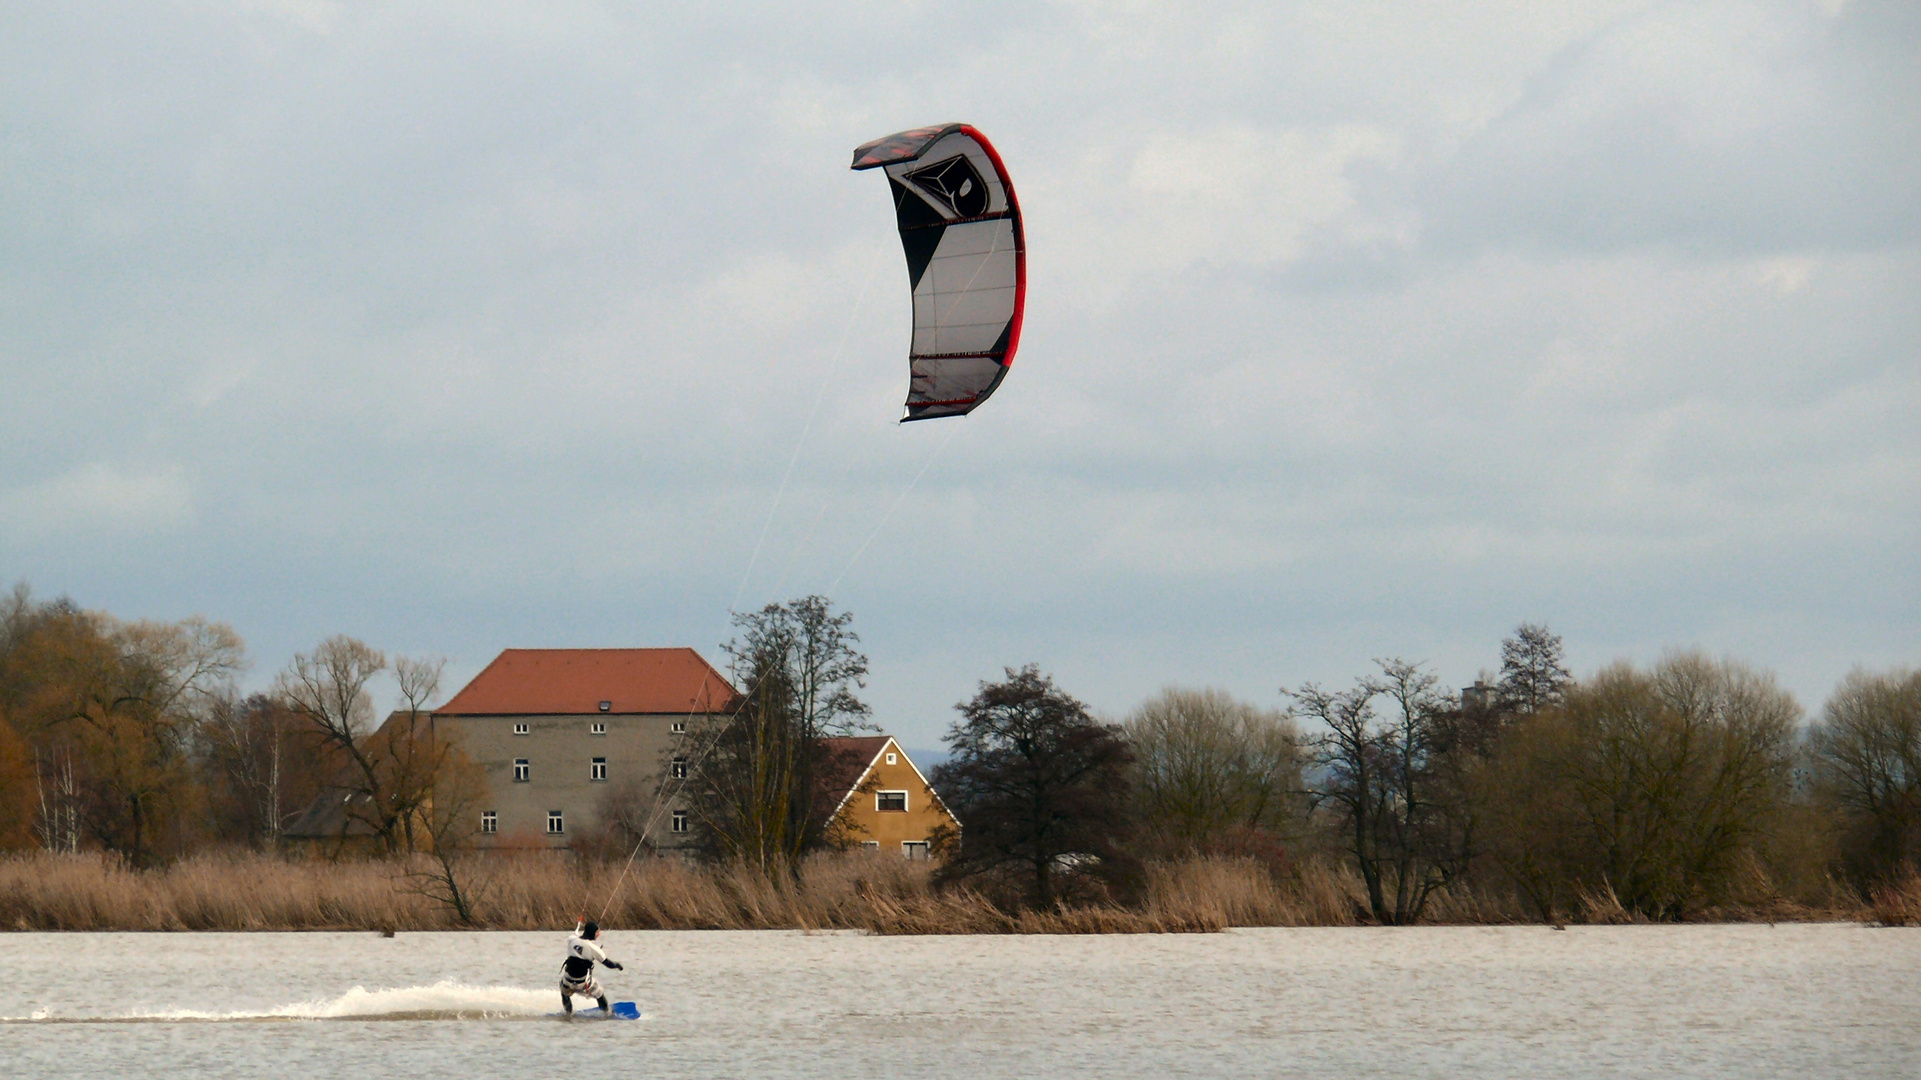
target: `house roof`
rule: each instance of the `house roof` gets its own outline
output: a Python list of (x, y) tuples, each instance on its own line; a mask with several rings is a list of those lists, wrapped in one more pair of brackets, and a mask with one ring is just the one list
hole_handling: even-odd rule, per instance
[[(829, 752), (821, 786), (835, 804), (829, 820), (836, 816), (874, 768), (885, 748), (891, 744), (924, 785), (927, 781), (926, 777), (893, 737), (882, 735), (855, 737), (825, 737), (820, 740)], [(929, 783), (928, 790), (938, 805), (952, 817), (939, 795)]]
[(330, 839), (345, 836), (373, 836), (373, 828), (361, 817), (348, 817), (349, 803), (367, 804), (369, 797), (343, 787), (326, 787), (321, 790), (310, 804), (283, 829), (283, 835), (291, 839)]
[(691, 648), (610, 648), (602, 649), (506, 649), (435, 713), (442, 715), (564, 715), (601, 713), (600, 702), (610, 702), (608, 713), (684, 714), (732, 711), (740, 696), (727, 680)]
[(882, 735), (857, 737), (825, 737), (818, 740), (827, 752), (820, 780), (822, 790), (837, 807), (863, 779), (885, 746), (892, 741), (890, 737)]
[(820, 740), (821, 744), (838, 757), (844, 755), (849, 758), (857, 758), (863, 768), (874, 759), (892, 738), (885, 735), (842, 737), (825, 737)]

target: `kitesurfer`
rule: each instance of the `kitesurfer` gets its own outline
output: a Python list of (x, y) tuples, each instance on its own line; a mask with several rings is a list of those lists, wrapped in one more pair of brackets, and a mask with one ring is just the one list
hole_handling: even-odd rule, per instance
[(576, 930), (567, 943), (568, 955), (564, 962), (559, 986), (564, 1011), (569, 1018), (573, 1015), (572, 998), (574, 994), (595, 998), (604, 1014), (610, 1014), (610, 1007), (607, 997), (593, 975), (593, 966), (596, 961), (613, 970), (623, 970), (623, 965), (608, 958), (596, 943), (599, 929), (596, 922), (583, 920), (577, 924)]

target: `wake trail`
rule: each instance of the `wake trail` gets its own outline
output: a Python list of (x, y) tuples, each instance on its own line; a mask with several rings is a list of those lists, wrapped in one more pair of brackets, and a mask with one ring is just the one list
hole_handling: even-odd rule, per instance
[[(501, 986), (474, 986), (447, 980), (428, 986), (368, 990), (358, 986), (336, 997), (289, 1004), (262, 1011), (208, 1011), (183, 1008), (109, 1015), (61, 1014), (43, 1007), (26, 1016), (0, 1016), (0, 1024), (67, 1023), (195, 1023), (354, 1020), (359, 1021), (452, 1020), (533, 1020), (562, 1019), (555, 991)], [(598, 1008), (577, 1009), (580, 1019), (599, 1019)]]

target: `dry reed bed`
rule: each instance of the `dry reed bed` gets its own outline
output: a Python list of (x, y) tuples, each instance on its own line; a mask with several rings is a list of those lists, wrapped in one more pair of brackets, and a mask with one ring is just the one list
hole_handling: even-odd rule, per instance
[(1921, 926), (1921, 873), (1911, 870), (1899, 883), (1876, 889), (1869, 905), (1875, 921), (1887, 926)]
[[(1321, 925), (1351, 921), (1347, 880), (1324, 881), (1289, 892), (1251, 863), (1217, 859), (1151, 867), (1146, 900), (1139, 908), (1098, 905), (1007, 911), (970, 889), (934, 889), (927, 866), (881, 855), (814, 857), (797, 880), (741, 866), (706, 867), (668, 859), (641, 862), (629, 870), (541, 854), (488, 859), (470, 871), (476, 925), (492, 929), (562, 929), (583, 913), (631, 929), (855, 929), (882, 934), (1204, 932), (1235, 925)], [(249, 855), (206, 856), (139, 873), (100, 857), (31, 855), (0, 860), (0, 927), (19, 930), (429, 930), (461, 926), (450, 907), (429, 894), (428, 863), (396, 861), (304, 862)]]
[[(1151, 865), (1140, 905), (1061, 906), (1051, 911), (1007, 911), (970, 889), (934, 889), (926, 866), (883, 855), (858, 853), (812, 858), (798, 879), (741, 866), (706, 867), (669, 859), (642, 861), (629, 870), (542, 853), (483, 859), (469, 870), (476, 926), (490, 929), (549, 930), (570, 928), (581, 913), (625, 929), (854, 929), (883, 934), (1207, 932), (1231, 926), (1343, 926), (1367, 922), (1361, 883), (1352, 870), (1311, 863), (1282, 882), (1248, 859), (1200, 858)], [(308, 862), (253, 855), (206, 856), (139, 873), (99, 857), (34, 855), (0, 859), (0, 928), (20, 930), (429, 930), (461, 927), (451, 908), (430, 894), (427, 861)], [(1708, 913), (1722, 919), (1856, 919), (1894, 925), (1921, 923), (1921, 875), (1879, 893), (1868, 908), (1839, 895), (1825, 910), (1773, 903)], [(1444, 924), (1494, 924), (1538, 921), (1515, 897), (1460, 890), (1436, 894), (1423, 921)], [(1586, 897), (1574, 921), (1598, 923), (1632, 922), (1612, 896)]]

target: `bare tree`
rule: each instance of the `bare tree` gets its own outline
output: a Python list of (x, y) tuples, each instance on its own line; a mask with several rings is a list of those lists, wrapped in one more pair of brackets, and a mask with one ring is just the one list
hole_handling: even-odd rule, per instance
[(37, 771), (32, 748), (4, 716), (0, 714), (0, 852), (30, 848), (35, 845)]
[(275, 681), (274, 695), (309, 725), (345, 762), (349, 774), (341, 780), (343, 788), (365, 798), (344, 800), (343, 837), (347, 822), (359, 820), (371, 831), (384, 851), (397, 849), (396, 817), (391, 813), (387, 777), (370, 742), (373, 731), (374, 706), (368, 687), (388, 666), (383, 652), (345, 635), (337, 635), (322, 642), (311, 654), (297, 654)]
[[(1359, 679), (1351, 690), (1332, 692), (1310, 682), (1288, 693), (1300, 714), (1324, 729), (1309, 738), (1310, 759), (1320, 778), (1309, 794), (1312, 804), (1335, 812), (1368, 894), (1370, 913), (1381, 924), (1404, 925), (1419, 921), (1432, 894), (1464, 870), (1468, 853), (1462, 831), (1463, 802), (1442, 775), (1438, 742), (1446, 718), (1458, 708), (1438, 687), (1438, 679), (1415, 664), (1395, 658), (1376, 661), (1381, 677)], [(1396, 712), (1382, 724), (1375, 701), (1384, 699)]]
[(283, 703), (266, 694), (254, 694), (242, 699), (230, 696), (217, 703), (204, 730), (202, 756), (216, 818), (216, 832), (224, 838), (273, 849), (280, 849), (284, 828), (334, 777), (331, 759), (316, 736)]
[[(735, 617), (738, 636), (723, 646), (730, 657), (734, 680), (745, 692), (737, 710), (704, 718), (692, 741), (703, 750), (685, 784), (701, 845), (712, 857), (748, 861), (770, 872), (778, 866), (798, 873), (799, 859), (807, 852), (829, 844), (829, 801), (824, 782), (832, 771), (834, 751), (822, 740), (864, 727), (869, 710), (855, 693), (864, 683), (868, 661), (858, 650), (850, 612), (833, 613), (826, 597), (810, 596)], [(666, 783), (673, 785), (672, 761), (663, 761)]]
[(373, 703), (368, 687), (387, 666), (385, 654), (343, 634), (323, 641), (311, 654), (297, 654), (275, 682), (277, 694), (340, 749), (352, 755), (373, 726)]
[(1375, 713), (1372, 702), (1379, 689), (1368, 680), (1359, 680), (1352, 689), (1333, 692), (1312, 681), (1282, 693), (1292, 700), (1298, 714), (1324, 730), (1308, 732), (1309, 764), (1321, 775), (1318, 783), (1306, 793), (1315, 810), (1330, 806), (1336, 809), (1369, 895), (1370, 909), (1382, 921), (1387, 909), (1380, 879), (1379, 824), (1392, 797), (1384, 778), (1380, 740), (1374, 728)]
[(369, 687), (389, 666), (385, 654), (352, 638), (336, 635), (310, 653), (297, 655), (275, 683), (275, 695), (340, 757), (345, 767), (338, 785), (355, 797), (343, 800), (343, 831), (357, 821), (366, 828), (382, 852), (415, 851), (425, 842), (416, 830), (421, 814), (449, 755), (451, 745), (438, 735), (427, 703), (437, 691), (444, 661), (399, 657), (392, 665), (402, 704), (378, 729), (373, 725), (374, 707)]
[(448, 780), (446, 772), (459, 753), (452, 741), (441, 736), (427, 705), (438, 694), (445, 660), (396, 656), (393, 667), (401, 702), (379, 733), (375, 750), (383, 758), (389, 778), (390, 810), (398, 821), (408, 851), (416, 851), (423, 838), (416, 835), (416, 826), (441, 785)]
[(955, 706), (962, 714), (946, 736), (953, 757), (936, 769), (931, 782), (965, 829), (957, 845), (945, 834), (938, 843), (947, 857), (941, 873), (945, 881), (1009, 871), (1027, 878), (1026, 899), (1043, 909), (1056, 903), (1062, 873), (1102, 881), (1107, 888), (1127, 887), (1136, 867), (1122, 846), (1132, 833), (1128, 776), (1131, 754), (1118, 726), (1100, 725), (1081, 702), (1066, 694), (1031, 664), (1019, 670), (1007, 669), (1004, 682), (982, 684), (973, 699)]
[(217, 699), (243, 664), (243, 647), (231, 628), (195, 617), (177, 623), (127, 622), (57, 604), (25, 616), (10, 637), (6, 697), (18, 697), (35, 739), (36, 759), (54, 772), (37, 778), (44, 817), (39, 830), (52, 846), (76, 847), (80, 831), (137, 867), (190, 845), (197, 819), (187, 811), (197, 796), (191, 753), (211, 702)]
[(711, 857), (748, 862), (769, 873), (778, 868), (797, 868), (799, 857), (819, 840), (819, 827), (813, 820), (810, 784), (818, 745), (807, 739), (799, 719), (786, 666), (775, 656), (763, 656), (757, 661), (749, 660), (742, 669), (751, 679), (749, 693), (733, 715), (710, 717), (695, 735), (708, 749), (688, 787), (692, 811), (699, 822), (701, 843)]
[(1691, 652), (1670, 655), (1646, 673), (1618, 663), (1568, 692), (1565, 706), (1537, 714), (1519, 724), (1492, 773), (1503, 782), (1486, 790), (1497, 855), (1544, 909), (1578, 895), (1611, 893), (1626, 909), (1661, 919), (1679, 918), (1692, 908), (1722, 900), (1767, 821), (1787, 800), (1791, 740), (1800, 708), (1767, 674)]
[(1897, 878), (1921, 862), (1921, 671), (1897, 671), (1878, 674), (1857, 670), (1849, 674), (1825, 705), (1823, 719), (1809, 731), (1809, 746), (1816, 765), (1816, 790), (1824, 802), (1840, 813), (1845, 831), (1843, 854), (1850, 877), (1864, 887)]
[(1217, 689), (1193, 690), (1169, 686), (1139, 706), (1123, 725), (1134, 756), (1133, 785), (1143, 824), (1158, 847), (1169, 850), (1223, 850), (1250, 832), (1278, 835), (1288, 830), (1301, 780), (1301, 750), (1294, 722), (1281, 711), (1259, 709)]
[(782, 604), (769, 604), (757, 612), (736, 615), (733, 621), (740, 634), (722, 647), (731, 659), (737, 684), (750, 690), (754, 681), (777, 668), (785, 684), (794, 720), (808, 737), (846, 735), (865, 727), (871, 711), (855, 694), (865, 683), (869, 661), (857, 648), (859, 637), (851, 628), (851, 612), (833, 613), (827, 597), (811, 595)]
[(76, 760), (76, 742), (68, 722), (76, 692), (67, 673), (67, 657), (97, 634), (94, 622), (65, 597), (37, 603), (23, 581), (0, 601), (0, 715), (32, 757), (31, 831), (47, 852), (78, 852), (83, 838), (82, 819), (86, 801)]
[[(485, 902), (496, 882), (484, 855), (475, 850), (474, 840), (478, 833), (480, 808), (491, 801), (485, 770), (464, 751), (457, 738), (441, 736), (434, 738), (435, 763), (427, 796), (410, 816), (417, 820), (426, 841), (426, 853), (415, 861), (408, 877), (416, 892), (447, 905), (464, 925), (477, 925), (477, 906)], [(426, 695), (408, 700), (424, 702)], [(432, 680), (437, 685), (438, 664)], [(415, 684), (416, 690), (425, 685), (424, 680)]]
[(1456, 879), (1464, 871), (1470, 854), (1471, 810), (1446, 765), (1446, 738), (1453, 730), (1448, 722), (1459, 712), (1458, 702), (1439, 689), (1439, 679), (1416, 663), (1394, 658), (1375, 661), (1383, 674), (1375, 685), (1395, 710), (1384, 744), (1388, 783), (1395, 793), (1382, 824), (1386, 831), (1384, 850), (1391, 858), (1394, 923), (1405, 925), (1419, 920), (1432, 893)]

